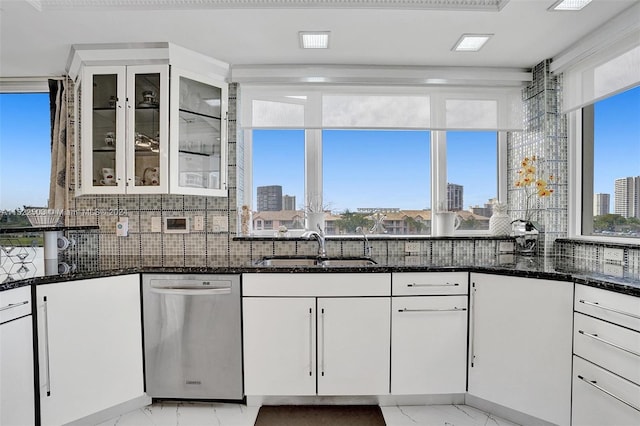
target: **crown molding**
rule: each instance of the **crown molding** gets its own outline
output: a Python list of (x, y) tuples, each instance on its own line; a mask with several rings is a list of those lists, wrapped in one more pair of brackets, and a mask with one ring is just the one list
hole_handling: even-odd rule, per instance
[(499, 12), (510, 0), (245, 0), (241, 1), (235, 0), (27, 0), (36, 10), (41, 11), (72, 9), (176, 9), (249, 9), (308, 8), (381, 9), (424, 9), (458, 11), (478, 11)]

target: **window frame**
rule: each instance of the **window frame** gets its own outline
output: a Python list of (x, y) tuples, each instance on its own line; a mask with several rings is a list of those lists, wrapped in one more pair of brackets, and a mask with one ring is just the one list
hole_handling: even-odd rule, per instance
[[(634, 244), (638, 242), (640, 238), (632, 237), (593, 235), (593, 202), (594, 192), (593, 185), (595, 140), (594, 135), (594, 113), (596, 101), (580, 108), (567, 113), (568, 135), (569, 145), (568, 149), (569, 159), (568, 169), (569, 185), (569, 200), (568, 208), (569, 212), (568, 231), (568, 237), (572, 239), (602, 243), (613, 243)], [(592, 179), (585, 179), (585, 174), (590, 174)], [(585, 230), (590, 230), (590, 234), (586, 234)], [(610, 96), (617, 96), (617, 93)]]

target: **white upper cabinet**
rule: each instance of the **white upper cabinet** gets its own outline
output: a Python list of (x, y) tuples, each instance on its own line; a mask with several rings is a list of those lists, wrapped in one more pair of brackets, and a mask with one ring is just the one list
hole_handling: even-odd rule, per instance
[(227, 123), (226, 118), (227, 109), (228, 87), (224, 81), (210, 78), (172, 66), (171, 91), (171, 150), (170, 157), (171, 193), (226, 196), (226, 159), (226, 127)]
[(163, 65), (138, 66), (84, 67), (80, 87), (80, 112), (79, 169), (78, 193), (108, 194), (113, 193), (166, 193), (168, 188), (168, 65)]
[(69, 74), (76, 82), (76, 150), (76, 195), (91, 194), (162, 194), (169, 193), (214, 196), (226, 196), (226, 125), (228, 85), (225, 81), (228, 65), (168, 43), (154, 43), (133, 48), (110, 45), (74, 46)]

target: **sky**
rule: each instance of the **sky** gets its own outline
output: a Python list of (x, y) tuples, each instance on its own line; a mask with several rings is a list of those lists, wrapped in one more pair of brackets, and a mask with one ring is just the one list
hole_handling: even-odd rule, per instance
[[(354, 210), (360, 207), (392, 207), (404, 209), (421, 209), (430, 208), (428, 131), (336, 131), (324, 132), (324, 174), (325, 207), (337, 211)], [(45, 206), (48, 198), (50, 161), (49, 94), (0, 94), (0, 209), (13, 209), (28, 205)], [(615, 178), (640, 175), (640, 86), (613, 98), (596, 103), (596, 138), (594, 191), (611, 194), (611, 210), (613, 210), (613, 191)], [(464, 185), (464, 207), (483, 204), (496, 195), (495, 170), (495, 132), (453, 132), (448, 135), (448, 182)], [(297, 206), (304, 207), (304, 133), (300, 130), (282, 131), (257, 131), (254, 137), (254, 155), (257, 160), (254, 166), (254, 187), (265, 185), (283, 185), (283, 194), (295, 195)]]
[[(430, 135), (428, 131), (390, 130), (365, 131), (357, 130), (324, 130), (323, 135), (323, 175), (324, 207), (335, 212), (354, 211), (360, 208), (392, 208), (420, 210), (430, 208)], [(451, 132), (448, 137), (447, 157), (448, 161), (448, 182), (464, 185), (464, 208), (473, 205), (482, 205), (497, 195), (496, 168), (496, 155), (497, 149), (495, 132)], [(283, 195), (295, 195), (297, 207), (304, 207), (304, 133), (300, 130), (255, 130), (253, 140), (254, 168), (253, 173), (254, 187), (266, 185), (283, 185)], [(281, 168), (272, 166), (281, 163)]]
[(39, 94), (0, 94), (0, 210), (11, 210), (25, 206), (47, 206), (49, 191), (50, 169), (50, 126), (49, 93)]
[(594, 119), (595, 123), (594, 137), (596, 141), (596, 146), (594, 152), (594, 193), (610, 193), (610, 212), (614, 212), (614, 183), (615, 179), (640, 175), (640, 86), (616, 96), (595, 103)]

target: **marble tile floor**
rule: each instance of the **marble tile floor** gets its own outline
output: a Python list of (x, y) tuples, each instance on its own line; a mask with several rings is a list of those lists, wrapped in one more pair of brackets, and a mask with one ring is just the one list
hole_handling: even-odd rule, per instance
[[(253, 426), (258, 413), (258, 407), (249, 407), (238, 404), (208, 403), (192, 402), (162, 402), (158, 401), (151, 405), (131, 412), (102, 423), (97, 426)], [(467, 405), (433, 405), (429, 406), (397, 406), (381, 407), (387, 426), (515, 426), (515, 424)]]

